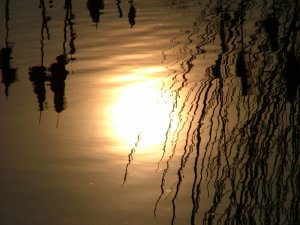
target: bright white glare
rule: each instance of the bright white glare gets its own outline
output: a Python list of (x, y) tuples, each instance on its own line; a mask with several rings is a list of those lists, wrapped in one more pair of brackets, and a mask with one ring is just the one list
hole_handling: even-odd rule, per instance
[(170, 116), (173, 106), (172, 98), (161, 92), (158, 82), (144, 81), (127, 87), (120, 92), (120, 95), (118, 100), (114, 106), (112, 112), (112, 118), (116, 135), (119, 137), (130, 146), (132, 147), (136, 144), (140, 147), (148, 147), (161, 144), (165, 141), (168, 128), (171, 120)]

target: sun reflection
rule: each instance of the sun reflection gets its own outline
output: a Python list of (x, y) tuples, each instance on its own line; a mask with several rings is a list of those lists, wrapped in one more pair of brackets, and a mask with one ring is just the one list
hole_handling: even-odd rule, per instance
[(148, 147), (161, 144), (165, 141), (167, 129), (168, 129), (170, 121), (170, 114), (172, 110), (173, 104), (171, 97), (166, 94), (168, 93), (162, 93), (160, 89), (159, 82), (155, 81), (144, 81), (142, 82), (136, 83), (121, 90), (119, 98), (113, 108), (112, 115), (112, 119), (116, 135), (122, 139), (127, 144), (132, 147), (136, 144), (140, 147)]

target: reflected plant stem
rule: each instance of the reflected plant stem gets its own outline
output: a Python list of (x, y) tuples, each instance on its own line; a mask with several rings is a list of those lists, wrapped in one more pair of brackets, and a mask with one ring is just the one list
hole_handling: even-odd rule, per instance
[(68, 31), (67, 30), (69, 26), (70, 31), (70, 35), (69, 48), (70, 46), (69, 54), (71, 55), (69, 60), (67, 61), (73, 61), (76, 59), (71, 56), (76, 52), (76, 48), (74, 43), (76, 38), (77, 37), (73, 26), (75, 23), (73, 22), (75, 18), (75, 16), (72, 11), (72, 0), (65, 0), (65, 5), (64, 7), (66, 12), (65, 13), (64, 26), (63, 31), (64, 29), (64, 35), (63, 50), (63, 54), (66, 55), (66, 44), (68, 39), (67, 36)]
[[(177, 144), (177, 140), (179, 139), (179, 135), (187, 122), (188, 122), (188, 120), (187, 116), (185, 121), (182, 120), (182, 116), (179, 116), (182, 114), (184, 107), (185, 104), (183, 104), (178, 114), (180, 119), (174, 135), (177, 134), (175, 139), (175, 141), (173, 136), (172, 144), (174, 142), (173, 148), (172, 149), (172, 153), (166, 163), (167, 165), (165, 169), (164, 170), (161, 181), (160, 190), (161, 188), (161, 193), (157, 200), (155, 204), (154, 211), (154, 216), (156, 216), (156, 212), (157, 210), (158, 204), (160, 201), (165, 192), (164, 190), (165, 178), (168, 172), (171, 159), (173, 158), (176, 152)], [(192, 87), (190, 91), (187, 95), (184, 102), (188, 102), (188, 100), (197, 84), (195, 83), (193, 87)], [(173, 107), (172, 114), (175, 112), (176, 104), (174, 104)], [(170, 123), (169, 130), (171, 127), (172, 120), (170, 118)], [(188, 134), (190, 132), (191, 128), (191, 126), (188, 130)], [(186, 145), (184, 146), (188, 146), (187, 142), (189, 141), (187, 139), (186, 141)], [(165, 150), (167, 140), (166, 141), (164, 147)], [(189, 114), (190, 114), (192, 107), (188, 113)], [(168, 136), (167, 134), (166, 139), (168, 139), (169, 134)], [(158, 164), (162, 161), (162, 157)], [(164, 156), (165, 153), (163, 153), (163, 157)], [(196, 99), (192, 100), (195, 101), (196, 101)], [(191, 122), (190, 125), (192, 124)]]
[(133, 28), (136, 22), (135, 20), (136, 14), (136, 10), (134, 5), (134, 1), (132, 0), (128, 1), (130, 4), (128, 15), (128, 19), (129, 23), (131, 26), (131, 28)]
[[(174, 223), (176, 214), (176, 206), (175, 202), (178, 194), (179, 193), (180, 185), (182, 181), (182, 177), (183, 169), (188, 160), (189, 156), (192, 151), (192, 147), (189, 153), (187, 153), (187, 149), (188, 143), (186, 143), (184, 153), (182, 156), (181, 161), (181, 166), (178, 171), (177, 173), (178, 177), (178, 182), (176, 187), (176, 191), (173, 200), (172, 198), (173, 212), (172, 224)], [(181, 69), (182, 67), (184, 71), (182, 74), (183, 81), (183, 85), (177, 90), (177, 94), (181, 92), (179, 91), (185, 87), (187, 83), (187, 79), (186, 75), (189, 74), (193, 66), (192, 62), (200, 52), (200, 48), (197, 48), (198, 51), (197, 54), (191, 56), (188, 60), (184, 61), (181, 65)], [(192, 39), (190, 37), (194, 34), (192, 34), (188, 37), (189, 43), (192, 43)], [(199, 99), (195, 102), (197, 106), (195, 107), (197, 110), (198, 106)], [(177, 74), (176, 76), (176, 73), (174, 77), (173, 75), (173, 79), (175, 82)], [(208, 88), (206, 93), (208, 93), (210, 88)], [(184, 103), (182, 108), (186, 108)], [(164, 173), (163, 177), (163, 181), (164, 181), (164, 177), (166, 173)], [(177, 101), (177, 97), (175, 97), (175, 102)], [(187, 69), (185, 69), (185, 65), (187, 65)], [(196, 96), (200, 97), (200, 93)], [(200, 117), (204, 118), (204, 114)], [(161, 195), (158, 200), (158, 202), (161, 197)], [(192, 121), (195, 117), (194, 115)], [(190, 125), (193, 124), (192, 122)], [(187, 132), (190, 132), (190, 128), (189, 131)], [(188, 46), (188, 45), (189, 44), (185, 45)], [(187, 49), (184, 50), (187, 51)], [(188, 141), (188, 140), (189, 139), (185, 140)], [(172, 88), (173, 84), (171, 87)], [(163, 195), (163, 190), (162, 193)]]
[(44, 35), (44, 31), (46, 31), (47, 36), (47, 40), (50, 40), (50, 34), (48, 26), (48, 22), (50, 19), (50, 17), (47, 17), (46, 14), (46, 9), (44, 0), (40, 0), (40, 5), (42, 9), (42, 22), (41, 35), (41, 39), (40, 44), (41, 42), (41, 49), (40, 47), (41, 53), (41, 66), (45, 65), (44, 64), (44, 42), (45, 38)]
[[(169, 118), (170, 120), (167, 131), (165, 137), (166, 137), (164, 143), (162, 151), (163, 153), (161, 158), (158, 163), (158, 166), (157, 171), (158, 171), (160, 167), (160, 163), (161, 163), (165, 155), (168, 141), (169, 141), (169, 137), (171, 133), (172, 123), (173, 125), (173, 120), (172, 118), (174, 114), (175, 116), (177, 106), (177, 102), (176, 100), (173, 104), (172, 110), (169, 114)], [(172, 140), (171, 141), (171, 145), (175, 145), (173, 149), (175, 148), (176, 144), (182, 129), (185, 127), (185, 123), (188, 121), (188, 117), (184, 122), (181, 116), (185, 107), (185, 105), (184, 103), (178, 113), (179, 117), (178, 125), (177, 125), (176, 129), (173, 134)], [(195, 83), (193, 87), (190, 89), (188, 93), (185, 97), (184, 102), (188, 102), (189, 99), (193, 91), (196, 87), (197, 84)], [(179, 95), (178, 91), (175, 95)], [(188, 114), (190, 113), (189, 111)]]
[(167, 161), (166, 169), (165, 167), (162, 177), (161, 182), (160, 188), (161, 192), (161, 193), (155, 203), (154, 208), (154, 217), (156, 217), (156, 213), (158, 205), (161, 199), (165, 192), (164, 188), (165, 182), (165, 177), (167, 174), (167, 172), (169, 168), (169, 163), (173, 156), (173, 153)]
[[(229, 28), (229, 32), (227, 37), (225, 21), (221, 22), (220, 35), (222, 53), (218, 57), (216, 64), (218, 74), (224, 72), (215, 89), (211, 88), (207, 101), (205, 112), (199, 115), (198, 120), (194, 120), (198, 114), (194, 114), (190, 123), (197, 127), (194, 131), (190, 130), (191, 125), (181, 120), (179, 124), (185, 127), (188, 131), (183, 135), (181, 127), (177, 130), (173, 152), (176, 151), (179, 133), (185, 137), (186, 142), (177, 174), (177, 182), (174, 196), (172, 200), (173, 212), (172, 224), (175, 222), (176, 210), (176, 200), (182, 184), (184, 168), (187, 164), (189, 152), (195, 152), (194, 164), (194, 179), (191, 197), (193, 204), (191, 224), (196, 224), (196, 215), (199, 210), (202, 193), (202, 179), (206, 176), (209, 197), (211, 204), (204, 215), (203, 224), (299, 224), (299, 217), (295, 212), (299, 210), (299, 191), (297, 187), (299, 183), (299, 109), (295, 110), (299, 105), (299, 89), (294, 93), (298, 98), (293, 101), (287, 102), (283, 97), (286, 93), (287, 87), (280, 76), (287, 60), (286, 53), (294, 49), (296, 33), (293, 28), (297, 17), (287, 15), (294, 14), (297, 5), (284, 6), (287, 12), (280, 20), (285, 19), (290, 27), (280, 27), (281, 30), (287, 30), (281, 39), (281, 51), (266, 51), (262, 48), (256, 48), (262, 43), (267, 43), (259, 33), (248, 35), (249, 31), (248, 26), (243, 26), (247, 21), (247, 16), (252, 17), (252, 10), (257, 6), (250, 1), (242, 0), (239, 5)], [(193, 40), (193, 36), (186, 32), (186, 42), (176, 39), (183, 47), (174, 46), (180, 53), (170, 65), (180, 66), (181, 70), (174, 70), (169, 76), (173, 80), (169, 87), (175, 91), (175, 105), (181, 113), (188, 111), (193, 107), (197, 108), (197, 102), (181, 103), (177, 100), (184, 98), (191, 83), (189, 79), (189, 63), (195, 59), (186, 44)], [(207, 20), (207, 26), (202, 26), (205, 34), (196, 34), (203, 39), (196, 46), (202, 46), (213, 42), (215, 35), (213, 30), (215, 17), (211, 16)], [(162, 198), (167, 180), (166, 175), (171, 165), (171, 160), (167, 160), (167, 167), (163, 174), (161, 189), (161, 195), (157, 202)], [(231, 79), (231, 70), (236, 62), (239, 66), (237, 74), (243, 79), (236, 83), (236, 79)], [(248, 88), (255, 84), (259, 93), (249, 95)], [(231, 11), (229, 4), (225, 4), (223, 10)], [(167, 53), (163, 53), (164, 60), (167, 60)], [(207, 140), (203, 138), (203, 134), (209, 136)], [(264, 2), (264, 10), (269, 10)], [(275, 41), (272, 48), (277, 49)], [(280, 9), (279, 5), (271, 8)], [(181, 80), (184, 85), (178, 86)], [(274, 3), (281, 5), (282, 1)], [(214, 195), (210, 198), (211, 191)], [(165, 146), (169, 143), (167, 139)], [(246, 42), (250, 38), (251, 42)]]
[[(189, 99), (192, 94), (193, 91), (197, 85), (197, 83), (195, 83), (190, 90), (189, 90), (187, 95), (185, 96), (184, 103), (179, 111), (178, 116), (179, 114), (179, 123), (174, 134), (172, 142), (174, 142), (173, 150), (171, 155), (167, 161), (167, 167), (164, 171), (162, 176), (161, 187), (160, 185), (161, 191), (161, 193), (157, 200), (155, 204), (154, 211), (154, 216), (156, 216), (156, 212), (158, 204), (164, 193), (164, 185), (165, 177), (168, 171), (169, 167), (170, 160), (173, 158), (177, 144), (177, 140), (181, 131), (185, 126), (186, 122), (188, 121), (188, 117), (187, 116), (185, 121), (182, 120), (182, 116), (183, 110), (185, 107), (185, 102), (188, 102)], [(176, 99), (171, 113), (171, 114), (175, 113), (177, 104)], [(195, 99), (191, 101), (197, 103), (197, 102), (200, 99), (196, 99), (196, 96), (199, 96), (199, 94), (196, 94)], [(192, 153), (190, 151), (184, 161), (184, 165), (187, 161), (188, 156)], [(188, 139), (186, 139), (185, 150), (186, 153), (187, 151), (186, 147), (188, 146)], [(175, 97), (176, 96), (178, 96), (181, 89), (179, 89), (176, 93)], [(192, 108), (191, 107), (188, 113), (188, 114), (192, 114), (191, 113)], [(165, 151), (164, 151), (163, 155), (159, 163), (161, 162), (165, 153)], [(169, 129), (171, 126), (172, 120), (170, 118), (170, 122)], [(196, 115), (197, 107), (194, 111), (194, 115)], [(185, 85), (185, 82), (182, 83), (182, 89)], [(191, 126), (188, 130), (188, 134), (191, 130)], [(169, 134), (166, 137), (166, 143), (168, 139)], [(165, 144), (163, 149), (165, 149), (166, 145), (167, 144)], [(198, 92), (201, 92), (201, 89), (199, 89)], [(182, 169), (184, 167), (183, 163), (182, 165)], [(175, 135), (176, 135), (176, 139), (174, 140)], [(193, 116), (192, 120), (195, 118)], [(201, 87), (204, 88), (204, 85)], [(194, 123), (190, 123), (190, 125), (192, 124)]]
[[(176, 215), (176, 200), (178, 193), (179, 193), (181, 184), (183, 180), (183, 171), (186, 164), (193, 150), (191, 147), (189, 151), (187, 151), (188, 147), (188, 140), (186, 140), (186, 143), (184, 147), (184, 152), (181, 158), (181, 165), (178, 171), (177, 172), (178, 180), (176, 188), (176, 191), (172, 200), (173, 212), (173, 214), (171, 224), (174, 224)], [(196, 162), (194, 165), (194, 170), (198, 171), (197, 166), (198, 168), (197, 164), (200, 152), (200, 146), (201, 140), (200, 131), (202, 127), (203, 121), (204, 117), (205, 118), (207, 107), (208, 93), (209, 93), (212, 86), (212, 82), (209, 82), (204, 94), (203, 107), (201, 112), (200, 117), (197, 123), (198, 124), (198, 128), (197, 129), (193, 135), (194, 137), (196, 134)], [(196, 95), (195, 102), (194, 102), (196, 106), (195, 107), (192, 121), (190, 124), (188, 131), (187, 136), (189, 136), (188, 134), (191, 130), (191, 126), (193, 123), (193, 121), (196, 117), (200, 104), (200, 100), (204, 89), (199, 89)], [(196, 181), (197, 179), (197, 172), (196, 171), (195, 176)], [(193, 185), (193, 189), (194, 191), (194, 187)], [(193, 218), (192, 221), (193, 223)]]
[(117, 0), (117, 3), (116, 3), (118, 10), (120, 19), (121, 18), (123, 17), (123, 14), (121, 6), (121, 1), (119, 0)]
[(39, 107), (39, 123), (41, 122), (42, 116), (42, 111), (44, 110), (44, 106), (46, 99), (46, 93), (45, 82), (49, 80), (49, 76), (46, 72), (46, 68), (44, 65), (44, 43), (45, 39), (44, 32), (46, 31), (48, 41), (50, 38), (50, 33), (48, 27), (48, 23), (50, 19), (51, 18), (46, 16), (46, 9), (44, 0), (40, 0), (40, 4), (39, 6), (42, 10), (41, 14), (42, 18), (42, 21), (40, 35), (41, 39), (40, 40), (41, 48), (40, 46), (41, 57), (41, 61), (39, 66), (34, 66), (29, 68), (29, 78), (32, 83), (34, 88), (34, 92), (37, 96), (38, 103)]
[(6, 48), (8, 48), (9, 30), (9, 0), (6, 0), (5, 7), (5, 25), (6, 31), (5, 40)]
[(142, 136), (142, 132), (141, 131), (138, 135), (138, 136), (133, 148), (131, 149), (129, 154), (128, 155), (128, 162), (126, 166), (124, 175), (123, 182), (121, 186), (122, 186), (126, 183), (128, 174), (128, 170), (131, 163), (132, 162), (134, 153), (135, 153), (140, 141)]
[[(169, 117), (169, 122), (157, 170), (165, 163), (160, 185), (160, 193), (154, 205), (154, 216), (157, 215), (159, 203), (166, 193), (166, 185), (171, 182), (172, 191), (165, 198), (171, 196), (172, 212), (171, 224), (175, 224), (178, 208), (178, 198), (184, 183), (184, 175), (189, 165), (193, 168), (191, 194), (192, 210), (190, 220), (191, 225), (202, 224), (245, 224), (299, 224), (299, 198), (299, 138), (300, 134), (299, 89), (295, 92), (296, 100), (289, 102), (283, 98), (287, 91), (287, 86), (281, 76), (283, 70), (286, 66), (287, 54), (295, 43), (296, 32), (291, 27), (299, 20), (286, 15), (294, 14), (293, 6), (285, 6), (287, 13), (280, 20), (286, 19), (289, 27), (282, 26), (279, 30), (285, 30), (277, 51), (273, 51), (276, 47), (267, 51), (261, 47), (269, 43), (264, 38), (263, 29), (254, 30), (254, 34), (249, 34), (247, 17), (253, 18), (253, 9), (257, 6), (248, 0), (242, 0), (238, 6), (220, 0), (218, 5), (222, 7), (215, 16), (215, 6), (208, 6), (201, 21), (196, 21), (192, 30), (185, 31), (183, 36), (179, 36), (173, 39), (171, 48), (162, 53), (164, 62), (168, 62), (168, 50), (171, 57), (175, 56), (174, 60), (169, 63), (168, 68), (171, 72), (167, 77), (170, 83), (164, 83), (163, 89), (171, 91), (174, 102)], [(210, 76), (194, 81), (193, 64), (206, 45), (210, 48), (219, 34), (221, 52), (217, 56), (214, 67), (209, 67), (215, 76)], [(174, 164), (176, 169), (175, 183), (167, 179)], [(257, 93), (248, 92), (248, 86), (257, 88)], [(175, 116), (178, 116), (178, 124), (172, 133)], [(264, 1), (262, 14), (269, 9)], [(179, 166), (174, 162), (178, 153)], [(215, 26), (220, 26), (219, 33)], [(236, 79), (236, 74), (243, 79)], [(129, 165), (133, 157), (129, 157)], [(202, 203), (203, 199), (209, 202)], [(178, 67), (172, 70), (172, 66)]]
[(6, 100), (8, 100), (9, 92), (9, 88), (11, 84), (17, 80), (16, 78), (16, 74), (17, 68), (11, 68), (11, 62), (12, 56), (11, 58), (12, 51), (12, 47), (10, 46), (9, 39), (9, 18), (10, 20), (9, 13), (9, 0), (6, 0), (5, 5), (5, 28), (6, 32), (5, 37), (5, 47), (0, 49), (0, 67), (2, 74), (2, 78), (1, 82), (5, 85), (4, 91), (6, 98)]
[[(209, 101), (211, 101), (212, 100), (208, 98), (212, 87), (213, 87), (213, 80), (211, 80), (207, 83), (207, 87), (205, 91), (206, 92), (199, 92), (198, 98), (196, 102), (196, 111), (198, 111), (200, 100), (202, 96), (202, 94), (204, 94), (203, 98), (201, 114), (200, 113), (199, 119), (197, 123), (198, 125), (195, 131), (194, 130), (194, 135), (196, 139), (195, 150), (196, 148), (196, 154), (194, 162), (194, 170), (193, 168), (194, 174), (194, 180), (193, 182), (191, 196), (193, 207), (191, 215), (191, 224), (194, 225), (196, 220), (196, 214), (198, 210), (199, 206), (200, 196), (200, 184), (202, 179), (202, 175), (200, 173), (200, 180), (198, 184), (196, 184), (198, 179), (199, 169), (198, 171), (200, 159), (199, 161), (200, 156), (201, 144), (202, 143), (201, 130), (203, 127), (205, 116), (207, 115), (207, 111), (209, 107)], [(202, 168), (205, 167), (203, 166), (205, 165), (201, 164)]]
[(167, 131), (166, 131), (164, 144), (162, 149), (162, 153), (163, 152), (161, 157), (159, 161), (157, 166), (157, 170), (156, 171), (158, 172), (160, 168), (160, 164), (162, 161), (165, 155), (168, 141), (169, 134), (171, 130), (172, 124), (173, 123), (172, 120), (172, 116), (174, 112), (174, 108), (175, 108), (173, 104), (173, 107), (172, 112), (169, 113), (170, 122), (169, 123)]

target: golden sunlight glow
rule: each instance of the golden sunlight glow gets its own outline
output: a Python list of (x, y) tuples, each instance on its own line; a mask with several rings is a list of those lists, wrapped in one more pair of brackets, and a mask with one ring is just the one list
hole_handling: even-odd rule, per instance
[[(139, 147), (148, 147), (164, 143), (169, 125), (171, 120), (170, 117), (170, 113), (172, 112), (173, 104), (172, 98), (166, 94), (163, 94), (160, 89), (160, 83), (154, 80), (146, 79), (143, 81), (134, 83), (121, 90), (119, 94), (119, 98), (113, 107), (112, 118), (116, 135), (122, 139), (127, 144), (132, 147), (136, 145)], [(152, 73), (158, 71), (155, 67), (147, 70), (143, 70), (143, 73)], [(141, 73), (140, 69), (137, 73)], [(171, 123), (174, 123), (173, 118)]]

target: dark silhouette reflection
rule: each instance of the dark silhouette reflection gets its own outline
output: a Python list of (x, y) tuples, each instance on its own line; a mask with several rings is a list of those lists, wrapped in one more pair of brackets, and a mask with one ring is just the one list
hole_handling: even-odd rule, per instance
[[(55, 111), (58, 113), (62, 112), (65, 108), (65, 81), (69, 73), (66, 68), (66, 65), (70, 62), (74, 61), (75, 59), (72, 55), (76, 53), (75, 41), (76, 35), (73, 25), (75, 24), (74, 22), (75, 16), (72, 11), (72, 0), (65, 0), (65, 4), (64, 8), (66, 12), (64, 22), (64, 26), (63, 30), (64, 30), (63, 53), (56, 57), (56, 62), (50, 65), (49, 69), (50, 73), (50, 81), (51, 89), (54, 94), (54, 103)], [(66, 43), (67, 43), (68, 29), (70, 32), (69, 51), (67, 55), (67, 50)], [(58, 120), (57, 123), (58, 126)]]
[(262, 22), (262, 26), (267, 34), (268, 38), (269, 38), (270, 44), (272, 51), (277, 51), (279, 47), (278, 38), (279, 32), (278, 30), (279, 24), (278, 20), (275, 15), (271, 14), (273, 15), (268, 15), (268, 17), (264, 20)]
[(248, 83), (247, 79), (248, 71), (245, 59), (245, 54), (242, 50), (237, 56), (236, 67), (236, 74), (239, 78), (240, 76), (241, 82), (242, 94), (243, 96), (248, 95), (249, 84)]
[(248, 81), (249, 76), (251, 76), (250, 71), (247, 67), (249, 67), (246, 62), (245, 56), (246, 58), (246, 56), (244, 40), (244, 33), (245, 13), (246, 11), (249, 7), (249, 1), (245, 0), (241, 0), (240, 5), (240, 9), (236, 14), (236, 19), (238, 28), (237, 29), (238, 34), (239, 32), (240, 39), (239, 43), (241, 47), (236, 59), (236, 74), (239, 78), (240, 76), (241, 83), (242, 95), (244, 96), (249, 94), (249, 91), (250, 85)]
[(217, 60), (215, 61), (215, 65), (212, 66), (212, 75), (217, 78), (221, 78), (222, 76), (221, 68), (223, 55), (225, 55), (228, 51), (229, 49), (228, 44), (227, 44), (231, 37), (231, 33), (230, 28), (231, 30), (230, 23), (231, 17), (222, 7), (222, 3), (221, 1), (220, 8), (220, 32), (221, 50), (222, 50), (220, 54), (218, 56)]
[(11, 68), (11, 59), (12, 49), (9, 45), (9, 40), (8, 42), (9, 36), (9, 24), (8, 26), (9, 18), (9, 0), (6, 0), (5, 9), (5, 20), (6, 28), (5, 47), (1, 48), (0, 57), (0, 68), (2, 72), (2, 83), (4, 84), (5, 88), (5, 94), (6, 98), (8, 98), (9, 92), (9, 87), (12, 83), (16, 81), (16, 68)]
[(52, 64), (49, 69), (51, 73), (51, 79), (50, 77), (51, 85), (51, 89), (54, 93), (54, 103), (56, 112), (60, 113), (64, 110), (65, 104), (65, 81), (68, 74), (68, 72), (65, 67), (65, 66), (68, 62), (66, 57), (67, 56), (63, 54), (56, 57), (57, 62)]
[(87, 3), (87, 7), (88, 9), (93, 22), (96, 24), (96, 29), (98, 26), (99, 21), (100, 23), (100, 16), (102, 13), (103, 8), (104, 10), (104, 5), (103, 0), (88, 0)]
[[(273, 1), (270, 8), (270, 2), (255, 2), (244, 0), (237, 3), (219, 0), (205, 6), (191, 28), (172, 40), (172, 47), (163, 52), (164, 62), (170, 70), (163, 87), (162, 93), (172, 90), (173, 107), (169, 113), (170, 117), (168, 128), (161, 152), (161, 158), (158, 163), (161, 172), (161, 182), (158, 186), (160, 193), (154, 203), (154, 216), (159, 217), (161, 200), (168, 201), (172, 212), (169, 224), (176, 224), (187, 213), (181, 209), (191, 207), (189, 219), (185, 224), (205, 224), (209, 225), (228, 224), (248, 225), (253, 224), (267, 225), (272, 224), (284, 225), (299, 224), (300, 194), (299, 188), (300, 174), (300, 78), (299, 41), (300, 7), (298, 2)], [(204, 75), (194, 70), (203, 53), (217, 57)], [(180, 206), (181, 198), (185, 200), (187, 194), (191, 205)], [(218, 52), (209, 52), (212, 45), (220, 47)], [(174, 117), (178, 118), (175, 125)]]
[(12, 48), (8, 47), (1, 49), (1, 59), (0, 66), (2, 73), (2, 82), (5, 86), (5, 95), (7, 99), (9, 95), (9, 87), (12, 83), (16, 81), (16, 68), (11, 68), (10, 62), (11, 58)]
[(44, 0), (40, 0), (40, 4), (39, 6), (42, 10), (41, 16), (42, 15), (41, 36), (41, 42), (40, 40), (41, 46), (40, 50), (41, 52), (41, 60), (40, 65), (36, 66), (33, 66), (29, 68), (29, 78), (32, 83), (34, 91), (34, 92), (37, 96), (38, 105), (40, 113), (39, 123), (41, 120), (41, 112), (44, 110), (46, 102), (46, 91), (45, 84), (49, 79), (49, 77), (46, 72), (46, 68), (44, 65), (44, 47), (45, 33), (48, 40), (50, 39), (50, 35), (48, 27), (48, 23), (50, 19), (50, 17), (46, 15), (46, 9)]
[(300, 59), (299, 50), (300, 52), (299, 45), (300, 38), (299, 22), (300, 14), (299, 16), (300, 10), (299, 6), (295, 8), (285, 35), (282, 50), (283, 60), (285, 60), (285, 63), (282, 75), (286, 82), (287, 89), (286, 94), (288, 101), (293, 102), (295, 101), (297, 96), (297, 92), (300, 82)]
[(133, 27), (134, 26), (136, 22), (135, 21), (136, 14), (136, 10), (134, 6), (134, 2), (131, 0), (129, 1), (130, 5), (130, 6), (128, 14), (128, 19), (129, 23), (131, 26), (132, 29)]
[(29, 69), (29, 78), (32, 83), (34, 88), (34, 92), (37, 96), (38, 103), (39, 109), (40, 112), (44, 110), (44, 106), (46, 99), (46, 93), (45, 82), (50, 79), (49, 78), (46, 73), (46, 68), (42, 66), (34, 66)]
[(219, 53), (214, 65), (212, 65), (209, 71), (213, 77), (220, 79), (230, 76), (231, 58), (233, 55), (235, 58), (235, 72), (236, 76), (240, 78), (242, 95), (245, 96), (251, 93), (250, 91), (252, 86), (251, 73), (250, 66), (251, 68), (251, 61), (248, 57), (248, 50), (244, 42), (244, 34), (245, 12), (249, 7), (249, 1), (243, 0), (239, 3), (239, 9), (231, 15), (226, 6), (222, 0), (220, 0), (217, 5), (216, 12), (220, 19), (219, 22), (219, 32), (221, 49), (221, 53)]
[(117, 5), (116, 3), (118, 10), (120, 19), (121, 18), (123, 17), (123, 12), (121, 6), (121, 1), (119, 0), (117, 0)]
[[(62, 112), (65, 108), (65, 81), (68, 74), (69, 73), (66, 69), (66, 65), (76, 59), (74, 55), (76, 51), (75, 43), (76, 35), (74, 27), (74, 22), (75, 16), (72, 12), (72, 0), (66, 0), (64, 7), (65, 11), (65, 15), (63, 31), (63, 53), (56, 57), (56, 62), (50, 65), (48, 69), (44, 66), (44, 47), (45, 33), (47, 34), (47, 38), (50, 39), (50, 35), (48, 27), (48, 22), (51, 18), (46, 16), (46, 9), (45, 4), (43, 0), (40, 1), (40, 6), (42, 9), (42, 17), (41, 40), (41, 64), (38, 66), (34, 66), (29, 68), (29, 78), (33, 85), (35, 94), (37, 95), (39, 110), (41, 112), (44, 110), (46, 105), (46, 84), (49, 84), (54, 95), (54, 107), (56, 112), (58, 113)], [(67, 50), (67, 42), (69, 38), (69, 50)], [(41, 114), (40, 112), (40, 117), (39, 121), (41, 121)]]
[(286, 61), (284, 69), (282, 74), (286, 81), (287, 89), (286, 93), (288, 101), (293, 102), (296, 100), (297, 95), (297, 91), (300, 84), (300, 59), (295, 56), (295, 53), (291, 52), (288, 52), (286, 57)]

